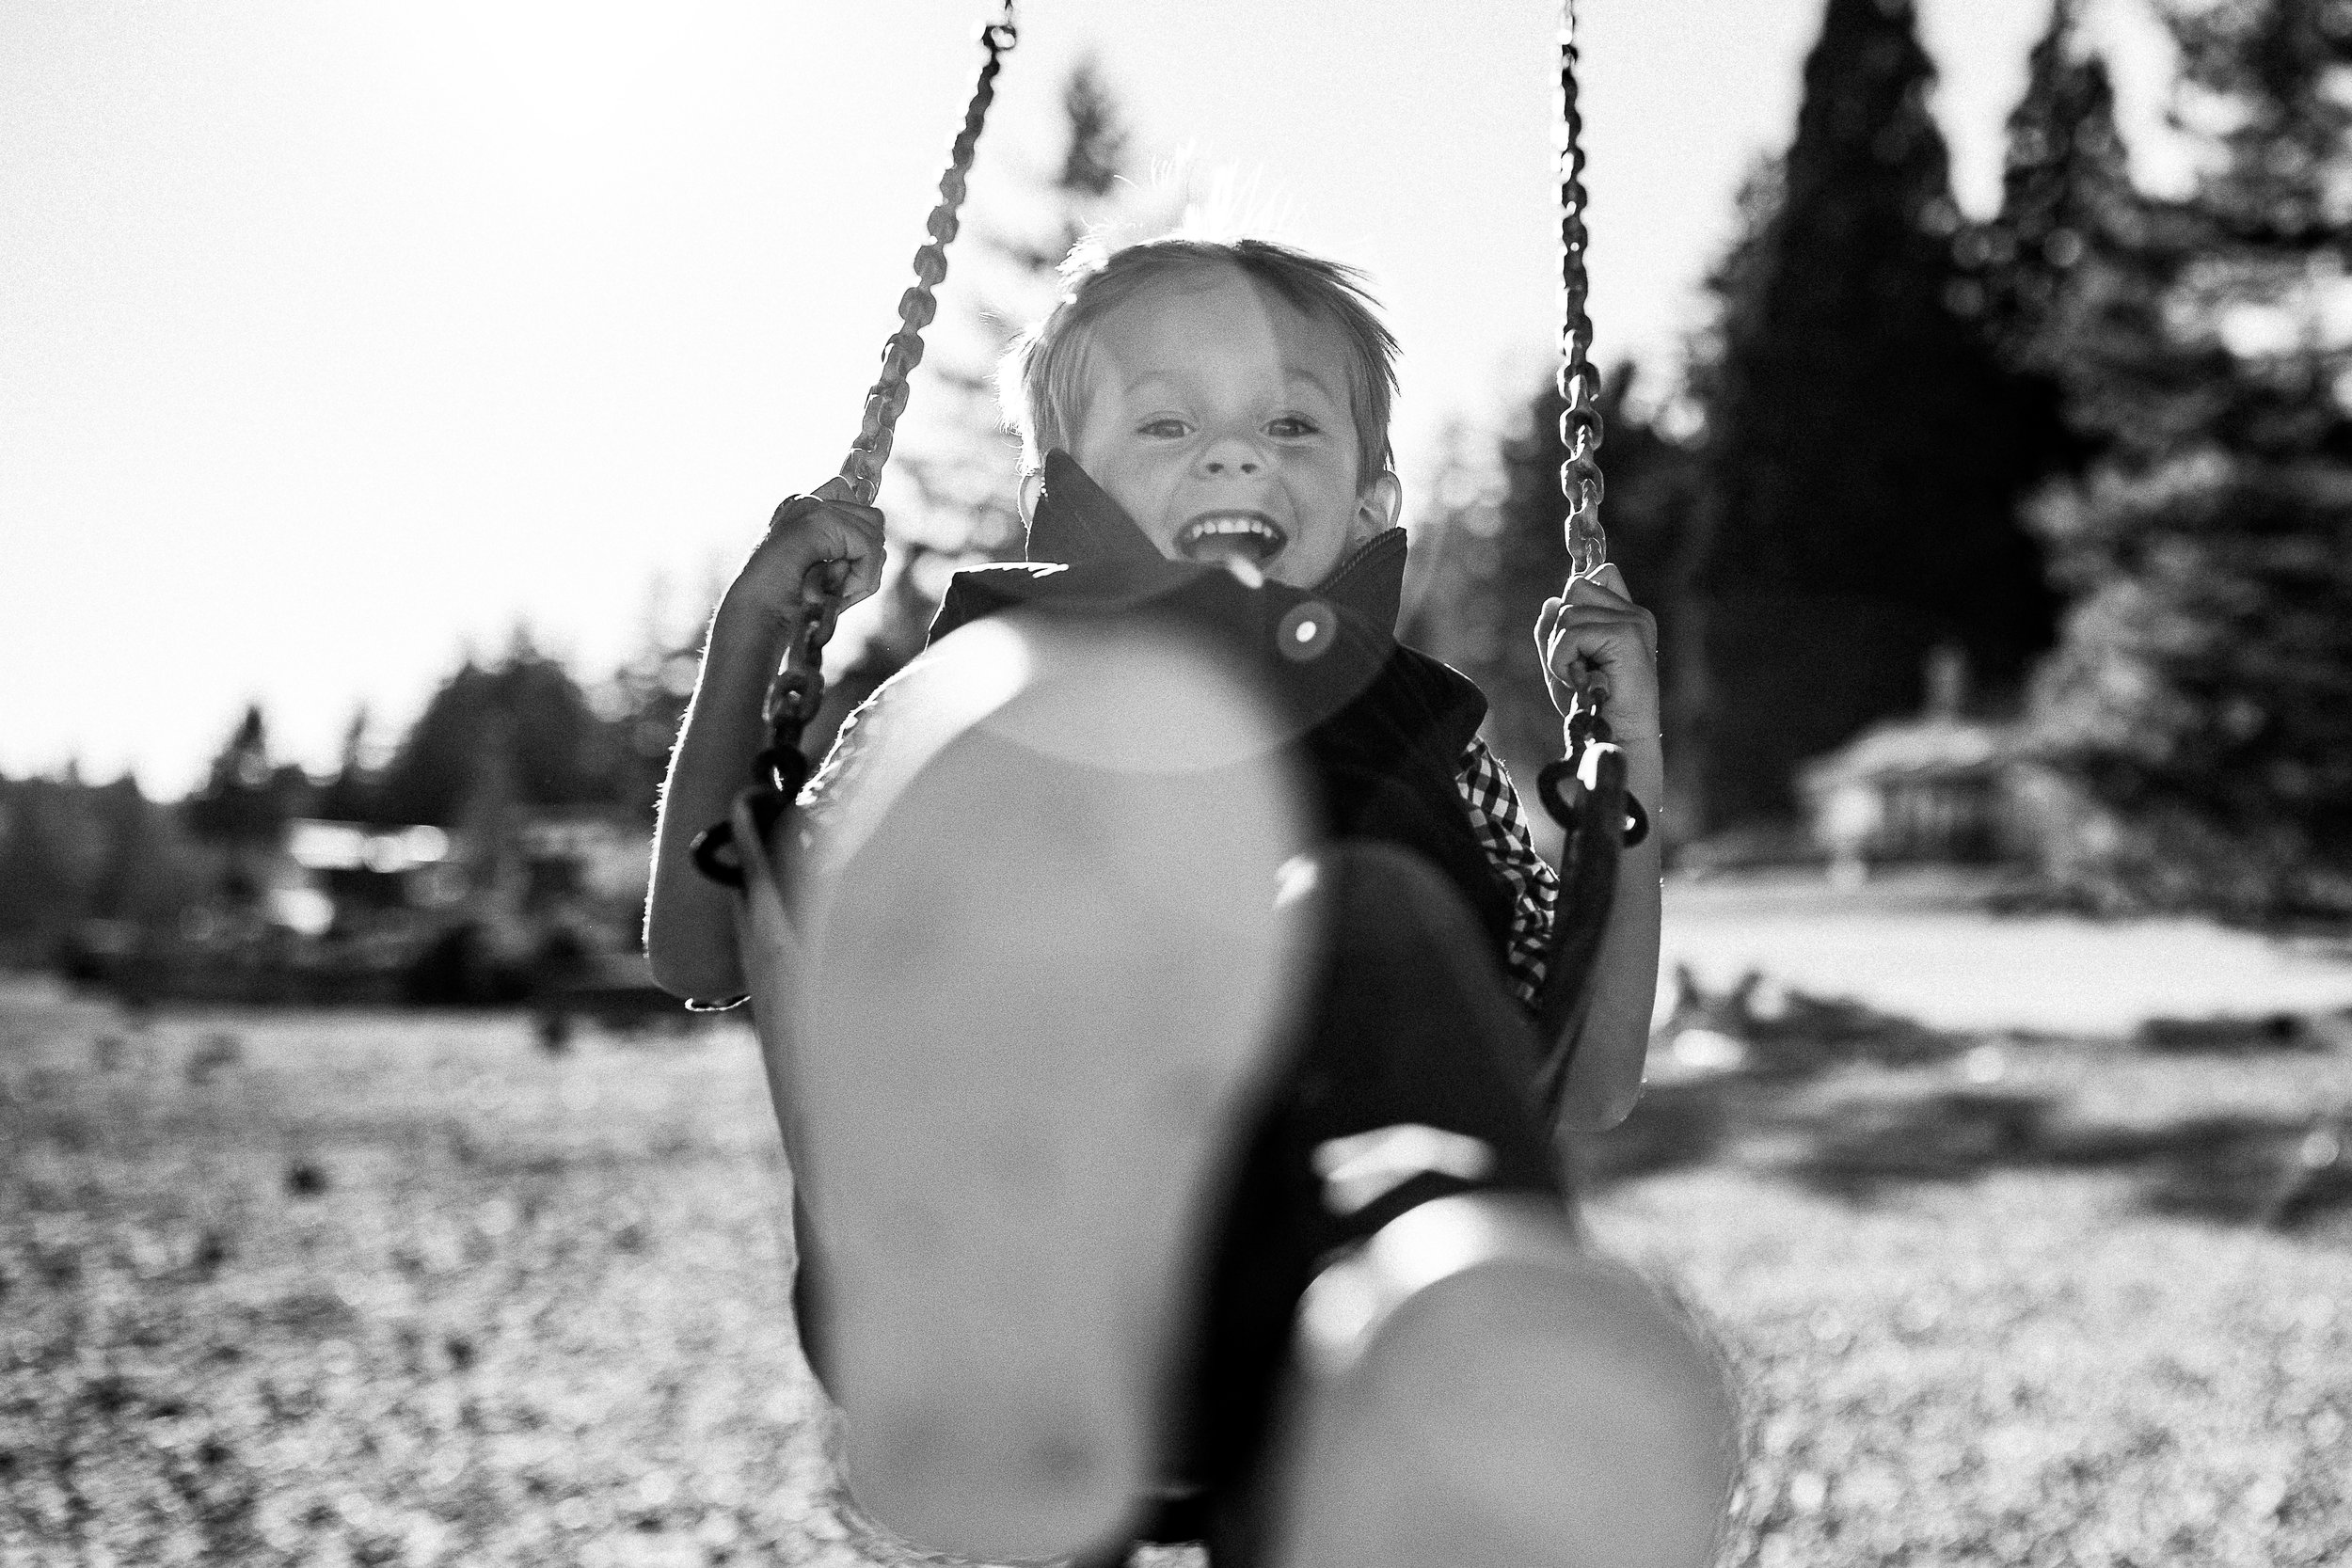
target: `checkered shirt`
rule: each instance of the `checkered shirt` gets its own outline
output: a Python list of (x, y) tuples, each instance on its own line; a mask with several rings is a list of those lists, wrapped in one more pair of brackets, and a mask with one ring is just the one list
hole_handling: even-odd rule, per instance
[(1557, 874), (1534, 848), (1518, 794), (1504, 766), (1481, 738), (1473, 737), (1462, 754), (1455, 781), (1475, 837), (1513, 893), (1515, 903), (1506, 968), (1516, 993), (1531, 1007), (1535, 1005), (1546, 973), (1559, 890)]
[[(1559, 889), (1557, 874), (1534, 848), (1519, 796), (1504, 766), (1481, 738), (1473, 737), (1461, 755), (1454, 780), (1474, 836), (1512, 892), (1515, 905), (1505, 969), (1516, 993), (1527, 1006), (1534, 1006), (1546, 972)], [(814, 829), (858, 774), (864, 751), (860, 730), (875, 705), (870, 696), (846, 720), (825, 759), (798, 798), (804, 827)]]

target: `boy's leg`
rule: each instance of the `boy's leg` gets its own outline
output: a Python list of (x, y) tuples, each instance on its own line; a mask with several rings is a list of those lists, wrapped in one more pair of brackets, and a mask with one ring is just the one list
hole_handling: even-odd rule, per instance
[(1460, 1193), (1496, 1191), (1533, 1195), (1566, 1215), (1566, 1188), (1531, 1094), (1536, 1068), (1533, 1037), (1460, 898), (1420, 859), (1382, 844), (1344, 843), (1312, 857), (1317, 939), (1316, 977), (1299, 1051), (1251, 1138), (1233, 1205), (1220, 1234), (1188, 1456), (1197, 1481), (1220, 1493), (1255, 1469), (1274, 1400), (1291, 1354), (1296, 1306), (1325, 1264), (1419, 1203)]
[[(1164, 761), (1221, 736), (1236, 758), (1252, 741), (1246, 695), (1182, 657), (1136, 664), (1067, 643), (1015, 646), (1010, 674), (983, 659), (934, 663), (953, 676), (868, 767), (860, 824), (807, 887), (815, 949), (804, 994), (762, 994), (762, 1031), (807, 1207), (805, 1256), (826, 1259), (812, 1319), (828, 1386), (849, 1410), (853, 1493), (887, 1523), (933, 1544), (988, 1555), (1042, 1556), (1116, 1543), (1162, 1459), (1158, 1429), (1193, 1279), (1218, 1280), (1198, 1382), (1197, 1473), (1239, 1498), (1254, 1477), (1276, 1474), (1295, 1506), (1344, 1468), (1321, 1460), (1314, 1441), (1287, 1445), (1281, 1465), (1259, 1464), (1270, 1392), (1288, 1358), (1295, 1306), (1321, 1266), (1429, 1198), (1497, 1191), (1536, 1195), (1559, 1249), (1572, 1250), (1548, 1144), (1530, 1107), (1534, 1045), (1453, 891), (1410, 856), (1354, 848), (1326, 858), (1320, 1024), (1309, 1031), (1277, 1114), (1259, 1118), (1285, 981), (1306, 965), (1283, 922), (1260, 920), (1283, 838), (1250, 847), (1251, 825), (1289, 813), (1284, 781), (1246, 767), (1187, 784), (1149, 783)], [(1370, 1346), (1341, 1358), (1378, 1371), (1410, 1354), (1431, 1310), (1391, 1308)], [(1238, 1202), (1224, 1203), (1232, 1127), (1257, 1126)], [(1212, 1272), (1202, 1215), (1232, 1214)], [(1375, 1460), (1393, 1443), (1336, 1450), (1321, 1459)]]
[[(1729, 1412), (1721, 1373), (1686, 1325), (1638, 1280), (1580, 1247), (1533, 1091), (1535, 1043), (1461, 900), (1419, 859), (1381, 846), (1344, 845), (1322, 857), (1327, 949), (1307, 1054), (1257, 1135), (1224, 1240), (1199, 1396), (1194, 1467), (1216, 1500), (1218, 1568), (1253, 1563), (1558, 1563), (1694, 1567), (1705, 1562), (1727, 1483)], [(1270, 1436), (1274, 1391), (1288, 1385), (1295, 1408)]]
[(815, 847), (800, 887), (805, 984), (761, 998), (770, 1057), (802, 1203), (805, 1255), (822, 1265), (803, 1295), (823, 1381), (845, 1411), (850, 1494), (881, 1522), (925, 1544), (973, 1556), (1039, 1558), (1095, 1549), (1120, 1540), (1162, 1469), (1181, 1349), (1191, 1340), (1212, 1215), (1288, 1027), (1300, 956), (1295, 920), (1275, 908), (1279, 868), (1301, 843), (1296, 798), (1249, 694), (1196, 652), (1077, 626), (989, 622), (952, 637), (875, 710), (853, 818)]

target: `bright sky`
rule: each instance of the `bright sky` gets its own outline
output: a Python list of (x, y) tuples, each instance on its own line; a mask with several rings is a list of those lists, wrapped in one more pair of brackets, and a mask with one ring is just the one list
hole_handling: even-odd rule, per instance
[[(969, 83), (983, 0), (672, 0), (668, 3), (249, 0), (233, 7), (8, 0), (0, 24), (0, 771), (137, 768), (151, 793), (186, 789), (250, 698), (265, 702), (279, 752), (324, 767), (357, 701), (393, 734), (468, 646), (495, 653), (516, 622), (599, 672), (638, 645), (660, 578), (674, 616), (755, 537), (774, 501), (838, 467)], [(1028, 1), (973, 193), (982, 214), (1012, 158), (1050, 158), (1057, 87), (1076, 54), (1096, 55), (1150, 150), (1232, 173), (1288, 238), (1368, 267), (1406, 346), (1398, 438), (1409, 484), (1449, 414), (1489, 421), (1542, 375), (1554, 306), (1550, 6), (1543, 0)], [(1724, 241), (1732, 191), (1756, 156), (1785, 145), (1821, 0), (1584, 0), (1597, 352), (1666, 362), (1697, 316), (1696, 281)], [(1963, 203), (1985, 212), (1996, 194), (2001, 129), (2049, 0), (1924, 0)], [(2152, 119), (2163, 59), (2141, 42), (2122, 58), (2128, 128)], [(2113, 0), (2112, 37), (2133, 40), (2132, 0)]]

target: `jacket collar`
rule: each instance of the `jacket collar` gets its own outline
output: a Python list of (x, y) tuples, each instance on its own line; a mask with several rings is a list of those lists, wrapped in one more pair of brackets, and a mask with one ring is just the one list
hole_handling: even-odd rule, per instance
[[(1170, 564), (1121, 508), (1062, 450), (1048, 451), (1043, 471), (1043, 490), (1032, 511), (1027, 532), (1027, 557), (1031, 562), (1145, 568)], [(1315, 594), (1392, 636), (1399, 615), (1408, 540), (1403, 528), (1390, 528), (1353, 551), (1314, 589)]]

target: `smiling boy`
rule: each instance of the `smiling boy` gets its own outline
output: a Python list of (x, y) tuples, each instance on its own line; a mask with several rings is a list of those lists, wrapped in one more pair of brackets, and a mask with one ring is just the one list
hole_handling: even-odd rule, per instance
[(1308, 589), (1327, 578), (1346, 555), (1395, 524), (1402, 492), (1387, 459), (1386, 382), (1368, 372), (1367, 358), (1388, 349), (1375, 326), (1311, 316), (1270, 286), (1232, 266), (1161, 273), (1130, 259), (1124, 271), (1102, 273), (1088, 293), (1089, 315), (1027, 348), (1043, 373), (1021, 377), (1032, 457), (1024, 484), (1024, 515), (1033, 514), (1043, 482), (1043, 451), (1064, 447), (1165, 557), (1196, 560), (1230, 555), (1253, 562), (1274, 580)]
[[(776, 1085), (812, 1207), (802, 1215), (802, 1322), (812, 1362), (848, 1412), (851, 1487), (881, 1518), (933, 1544), (977, 1554), (1121, 1556), (1155, 1487), (1188, 1490), (1194, 1511), (1159, 1536), (1206, 1534), (1215, 1562), (1692, 1565), (1706, 1560), (1726, 1481), (1723, 1387), (1687, 1331), (1637, 1284), (1579, 1245), (1533, 1080), (1544, 1052), (1527, 1009), (1544, 984), (1556, 882), (1531, 847), (1511, 783), (1476, 736), (1486, 703), (1468, 680), (1392, 639), (1405, 548), (1387, 434), (1395, 345), (1346, 269), (1276, 245), (1166, 241), (1074, 260), (1061, 301), (1008, 361), (1023, 439), (1030, 562), (959, 575), (923, 657), (854, 718), (805, 793), (804, 1030)], [(656, 976), (683, 996), (733, 997), (744, 990), (725, 896), (692, 877), (685, 841), (725, 809), (760, 742), (759, 701), (805, 574), (834, 562), (853, 602), (881, 580), (882, 517), (824, 492), (787, 502), (719, 607), (664, 802), (647, 936)], [(1565, 1127), (1610, 1126), (1637, 1098), (1658, 956), (1655, 842), (1627, 854), (1566, 1085)], [(1579, 658), (1605, 678), (1636, 796), (1661, 799), (1653, 626), (1610, 567), (1547, 604), (1535, 636), (1556, 698)]]

